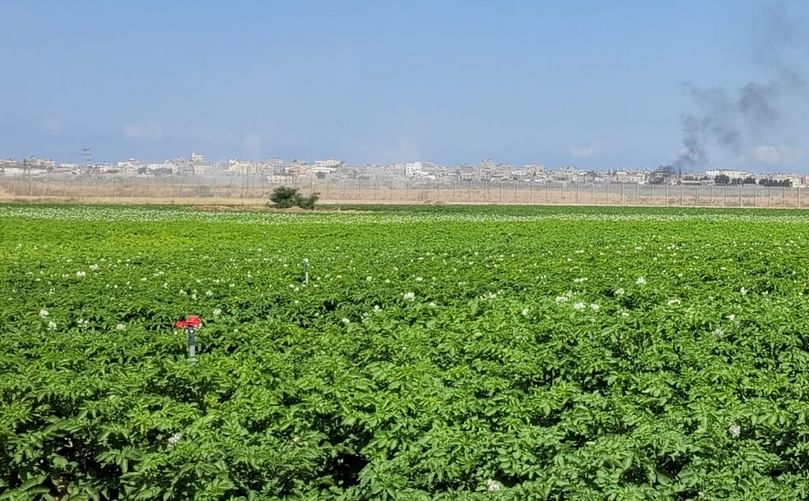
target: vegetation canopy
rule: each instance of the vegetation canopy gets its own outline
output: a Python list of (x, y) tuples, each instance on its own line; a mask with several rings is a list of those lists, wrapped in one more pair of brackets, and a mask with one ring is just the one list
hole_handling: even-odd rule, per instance
[(284, 186), (279, 186), (273, 190), (270, 200), (276, 208), (285, 209), (294, 207), (298, 207), (309, 210), (314, 209), (316, 203), (319, 197), (318, 194), (314, 193), (307, 196), (302, 195), (297, 188), (293, 188)]
[[(0, 499), (367, 499), (438, 500), (615, 499), (809, 499), (809, 275), (804, 251), (809, 245), (809, 216), (802, 212), (591, 208), (467, 207), (371, 208), (361, 213), (216, 213), (174, 208), (37, 206), (0, 206)], [(196, 322), (190, 315), (200, 315), (195, 363), (188, 362), (186, 332), (173, 328), (178, 318)]]

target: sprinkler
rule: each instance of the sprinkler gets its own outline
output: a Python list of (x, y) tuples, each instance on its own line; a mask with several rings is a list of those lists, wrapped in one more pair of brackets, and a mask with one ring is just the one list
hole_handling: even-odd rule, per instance
[(200, 317), (195, 315), (189, 315), (183, 320), (177, 320), (174, 325), (175, 328), (181, 329), (185, 329), (187, 335), (188, 355), (190, 360), (194, 360), (196, 352), (196, 341), (195, 330), (202, 327), (202, 321)]

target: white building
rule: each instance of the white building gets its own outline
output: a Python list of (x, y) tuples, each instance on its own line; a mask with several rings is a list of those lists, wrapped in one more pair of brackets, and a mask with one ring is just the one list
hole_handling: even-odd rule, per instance
[(335, 169), (343, 165), (343, 161), (334, 159), (329, 159), (325, 160), (318, 160), (314, 162), (314, 166), (320, 168), (333, 168)]
[(713, 178), (722, 175), (728, 176), (727, 177), (732, 180), (735, 179), (743, 179), (751, 175), (748, 172), (739, 170), (719, 169), (705, 171), (707, 176)]
[(27, 174), (26, 170), (16, 166), (12, 167), (0, 166), (0, 175), (7, 176), (21, 176)]
[(262, 170), (261, 165), (256, 163), (232, 159), (228, 161), (227, 172), (235, 174), (244, 175), (248, 175), (259, 174)]
[(616, 182), (623, 183), (637, 183), (642, 184), (646, 182), (647, 174), (646, 172), (626, 170), (617, 170), (614, 174), (613, 178)]
[(147, 172), (154, 174), (156, 173), (163, 174), (178, 174), (178, 167), (174, 163), (170, 162), (163, 162), (161, 163), (151, 163), (146, 165)]
[(422, 176), (427, 174), (423, 169), (423, 162), (419, 161), (411, 162), (406, 163), (404, 167), (405, 171), (405, 176), (412, 177), (418, 176)]

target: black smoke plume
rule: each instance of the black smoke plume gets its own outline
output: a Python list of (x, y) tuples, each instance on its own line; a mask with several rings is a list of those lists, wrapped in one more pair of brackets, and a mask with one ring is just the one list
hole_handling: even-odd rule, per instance
[(708, 163), (708, 145), (714, 145), (738, 155), (755, 139), (779, 124), (782, 118), (782, 102), (787, 97), (798, 95), (806, 96), (806, 81), (798, 67), (787, 63), (791, 52), (798, 46), (803, 34), (802, 25), (788, 16), (785, 5), (779, 3), (759, 15), (752, 34), (755, 41), (752, 54), (757, 66), (770, 75), (770, 79), (764, 83), (748, 82), (732, 92), (719, 88), (703, 89), (691, 83), (682, 84), (698, 111), (681, 114), (683, 149), (673, 165), (679, 168), (701, 165)]

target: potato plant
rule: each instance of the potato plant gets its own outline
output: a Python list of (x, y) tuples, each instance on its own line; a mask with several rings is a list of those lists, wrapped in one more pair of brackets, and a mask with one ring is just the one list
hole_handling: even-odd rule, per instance
[[(804, 499), (809, 497), (809, 270), (806, 266), (809, 220), (802, 212), (583, 208), (388, 208), (307, 214), (219, 213), (170, 208), (5, 205), (0, 214), (0, 499), (515, 499)], [(202, 317), (194, 362), (188, 359), (185, 334), (173, 324), (186, 314)], [(309, 282), (304, 281), (303, 259), (310, 262)]]

